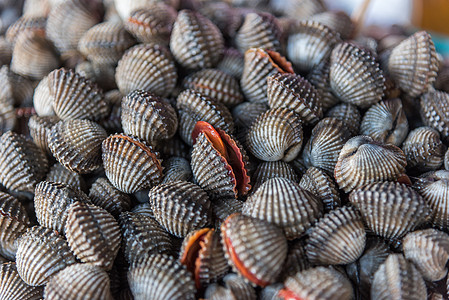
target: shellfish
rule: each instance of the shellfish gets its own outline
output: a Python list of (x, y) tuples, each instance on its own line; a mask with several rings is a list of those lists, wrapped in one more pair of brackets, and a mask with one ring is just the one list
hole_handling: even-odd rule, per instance
[(21, 279), (17, 271), (16, 263), (11, 262), (0, 264), (0, 299), (10, 299), (33, 300), (38, 300), (43, 298), (43, 292), (42, 288), (29, 286)]
[(92, 185), (89, 191), (89, 197), (93, 204), (103, 208), (116, 218), (123, 212), (129, 210), (131, 206), (131, 198), (126, 194), (118, 190), (105, 178), (100, 177)]

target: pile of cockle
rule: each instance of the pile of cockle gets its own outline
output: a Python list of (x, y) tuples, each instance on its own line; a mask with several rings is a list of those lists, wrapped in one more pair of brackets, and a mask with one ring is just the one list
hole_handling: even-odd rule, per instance
[(193, 0), (25, 0), (22, 16), (9, 26), (0, 39), (0, 254), (0, 299), (12, 299), (380, 299), (440, 299), (448, 297), (447, 263), (449, 256), (449, 164), (449, 65), (437, 54), (430, 35), (423, 31), (411, 34), (399, 27), (360, 35), (360, 25), (343, 12), (327, 11), (321, 0), (229, 0), (225, 2)]

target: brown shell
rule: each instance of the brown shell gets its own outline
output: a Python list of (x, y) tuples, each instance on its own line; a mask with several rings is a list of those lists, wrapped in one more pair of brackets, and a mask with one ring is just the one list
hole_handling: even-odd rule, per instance
[(70, 186), (74, 189), (79, 189), (84, 191), (86, 185), (81, 175), (75, 172), (69, 170), (59, 163), (55, 163), (50, 169), (46, 176), (45, 181), (52, 182), (58, 182), (63, 183)]
[(360, 126), (362, 119), (360, 112), (357, 107), (351, 104), (347, 103), (341, 103), (334, 106), (326, 113), (326, 117), (332, 117), (338, 119), (343, 122), (345, 126), (352, 136), (358, 135), (359, 133)]
[(26, 15), (25, 14), (18, 18), (15, 22), (9, 26), (5, 34), (5, 38), (11, 45), (15, 44), (18, 37), (22, 32), (27, 31), (43, 31), (45, 35), (46, 19), (45, 17)]
[(449, 93), (433, 90), (435, 91), (430, 91), (422, 95), (420, 99), (420, 109), (421, 117), (423, 121), (426, 125), (436, 129), (441, 135), (444, 140), (449, 140), (449, 119), (448, 115), (449, 111)]
[(214, 23), (199, 13), (191, 10), (184, 9), (179, 12), (174, 23), (170, 39), (170, 49), (177, 62), (185, 68), (194, 69), (198, 69), (211, 68), (217, 65), (222, 56), (224, 49), (224, 41), (221, 33)]
[(243, 72), (244, 58), (243, 54), (238, 51), (237, 49), (231, 48), (225, 48), (222, 60), (218, 63), (217, 68), (234, 77), (237, 79), (241, 78)]
[(35, 300), (39, 300), (43, 298), (43, 290), (38, 287), (34, 287), (30, 286), (23, 281), (18, 274), (16, 264), (12, 262), (0, 264), (0, 299), (6, 299)]
[(167, 183), (176, 181), (181, 180), (186, 181), (190, 181), (193, 176), (192, 171), (190, 167), (190, 163), (187, 159), (180, 157), (173, 156), (163, 162), (164, 170), (164, 177), (161, 183)]
[(118, 63), (115, 75), (116, 82), (119, 89), (122, 94), (126, 95), (137, 89), (142, 89), (153, 93), (159, 96), (164, 97), (168, 96), (173, 90), (176, 84), (177, 76), (176, 67), (169, 51), (166, 47), (156, 44), (141, 44), (133, 47), (126, 51)]
[(253, 174), (251, 178), (252, 184), (252, 191), (256, 191), (263, 183), (270, 179), (278, 177), (285, 178), (290, 180), (294, 182), (298, 182), (299, 178), (292, 166), (287, 163), (283, 161), (269, 161), (267, 162), (263, 162), (257, 165), (257, 167)]
[(106, 210), (112, 215), (117, 218), (122, 212), (127, 211), (131, 208), (131, 198), (126, 194), (118, 190), (105, 178), (100, 177), (92, 185), (89, 191), (89, 198), (91, 199), (92, 203)]
[(56, 115), (53, 109), (53, 97), (50, 93), (50, 89), (48, 83), (48, 75), (41, 80), (37, 86), (34, 91), (33, 100), (33, 105), (35, 109), (38, 116), (43, 117)]
[(128, 135), (122, 134), (116, 134), (110, 136), (102, 142), (102, 151), (103, 165), (107, 177), (114, 186), (121, 191), (127, 193), (132, 193), (150, 187), (155, 184), (159, 183), (162, 177), (162, 167), (157, 152), (153, 152), (153, 148), (138, 139)]
[(9, 84), (8, 77), (9, 70), (7, 66), (3, 66), (0, 70), (0, 133), (2, 134), (8, 131), (13, 130), (16, 123), (17, 119), (14, 107), (13, 87)]
[(51, 154), (48, 144), (48, 138), (52, 128), (60, 119), (54, 116), (40, 117), (37, 115), (33, 115), (29, 120), (28, 125), (29, 131), (32, 138), (35, 144), (44, 152)]
[(343, 40), (349, 39), (353, 33), (356, 24), (352, 21), (350, 17), (346, 12), (342, 11), (335, 11), (331, 10), (315, 14), (307, 19), (312, 20), (316, 22), (320, 23), (328, 27), (336, 32), (338, 32)]

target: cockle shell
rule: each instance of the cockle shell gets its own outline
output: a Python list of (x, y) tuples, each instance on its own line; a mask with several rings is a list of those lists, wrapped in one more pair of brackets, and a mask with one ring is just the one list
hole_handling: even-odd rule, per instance
[(323, 112), (339, 103), (340, 99), (336, 97), (333, 93), (331, 88), (329, 75), (330, 73), (330, 58), (322, 61), (310, 71), (306, 78), (317, 90), (320, 94), (320, 101)]
[(186, 181), (190, 181), (193, 176), (192, 171), (190, 167), (190, 163), (187, 159), (180, 157), (173, 156), (163, 162), (164, 170), (164, 177), (161, 183), (167, 183), (176, 181), (181, 180)]
[(131, 198), (126, 194), (118, 190), (105, 178), (98, 178), (92, 185), (89, 191), (89, 197), (93, 204), (103, 208), (116, 218), (123, 212), (129, 210), (131, 206)]
[(75, 68), (75, 72), (79, 73), (82, 76), (92, 81), (98, 85), (101, 89), (107, 90), (116, 89), (117, 87), (115, 80), (115, 76), (116, 64), (101, 64), (93, 62), (87, 60), (78, 63)]
[(50, 89), (48, 83), (48, 76), (45, 76), (38, 84), (34, 91), (33, 100), (33, 105), (35, 109), (38, 116), (42, 117), (51, 116), (55, 115), (52, 104), (54, 99), (50, 93)]
[(55, 116), (40, 117), (37, 115), (33, 115), (29, 120), (28, 125), (29, 131), (32, 138), (35, 144), (43, 151), (49, 154), (51, 154), (48, 144), (48, 138), (52, 128), (60, 119)]
[(296, 18), (299, 20), (305, 19), (318, 13), (320, 13), (326, 10), (326, 4), (321, 0), (274, 0), (270, 1), (270, 5), (274, 10), (286, 15)]
[(435, 91), (430, 91), (422, 95), (420, 99), (420, 108), (421, 117), (423, 121), (426, 125), (436, 129), (441, 135), (444, 140), (449, 140), (449, 119), (448, 115), (449, 113), (448, 109), (449, 101), (449, 93), (433, 90)]
[(85, 184), (84, 180), (80, 174), (73, 172), (69, 170), (59, 163), (55, 163), (50, 169), (46, 176), (45, 181), (50, 182), (58, 182), (63, 183), (70, 186), (75, 189), (79, 189), (83, 191), (85, 190)]
[(121, 121), (121, 104), (123, 97), (122, 93), (118, 89), (114, 89), (105, 93), (105, 100), (109, 105), (111, 107), (111, 111), (108, 117), (98, 122), (108, 133), (123, 132)]
[(342, 204), (341, 202), (337, 186), (332, 177), (327, 174), (324, 170), (314, 167), (310, 167), (303, 175), (298, 185), (305, 190), (309, 191), (321, 200), (323, 204), (324, 210), (328, 212), (335, 209)]
[(38, 287), (33, 287), (26, 284), (20, 277), (17, 271), (16, 263), (12, 262), (8, 262), (0, 265), (0, 299), (11, 299), (30, 300), (38, 300), (42, 299), (43, 295), (43, 290)]
[(311, 268), (311, 265), (306, 255), (305, 248), (305, 243), (304, 239), (297, 239), (289, 243), (289, 247), (287, 257), (284, 263), (284, 269), (281, 278), (284, 279), (290, 276), (294, 276), (297, 273), (305, 270)]
[(27, 31), (42, 31), (45, 36), (46, 18), (44, 17), (26, 15), (22, 15), (21, 17), (17, 19), (14, 23), (9, 26), (5, 34), (5, 38), (11, 45), (15, 44), (18, 37), (22, 32)]
[(326, 11), (319, 13), (315, 14), (307, 19), (312, 20), (316, 22), (320, 23), (328, 27), (336, 32), (340, 34), (341, 38), (344, 40), (349, 39), (353, 33), (355, 25), (348, 14), (343, 11), (336, 11), (330, 10), (332, 11)]
[(360, 112), (357, 107), (351, 104), (347, 103), (341, 103), (334, 106), (326, 113), (326, 117), (332, 117), (338, 119), (343, 122), (345, 126), (351, 134), (353, 136), (358, 135), (359, 133), (360, 126), (362, 119)]
[(234, 213), (241, 213), (244, 202), (236, 199), (233, 197), (231, 198), (221, 198), (215, 199), (211, 204), (214, 218), (215, 222), (215, 228), (220, 229), (221, 224), (224, 222), (227, 217)]
[(252, 191), (257, 191), (258, 187), (268, 180), (274, 178), (279, 177), (288, 179), (294, 182), (298, 182), (299, 178), (294, 169), (287, 163), (283, 161), (270, 161), (266, 162), (263, 162), (258, 165), (251, 178), (252, 180)]
[(256, 300), (257, 298), (256, 291), (251, 285), (244, 281), (241, 277), (234, 273), (230, 273), (223, 278), (224, 287), (217, 284), (213, 284), (209, 285), (205, 292), (206, 298), (212, 300), (226, 300), (230, 299), (249, 300)]
[(138, 9), (145, 8), (154, 4), (158, 3), (162, 3), (167, 5), (175, 9), (175, 10), (179, 8), (180, 4), (180, 0), (110, 0), (110, 5), (114, 6), (118, 14), (124, 22), (128, 18), (132, 12)]
[(246, 101), (238, 105), (233, 108), (232, 113), (236, 129), (235, 137), (244, 145), (246, 146), (246, 138), (248, 131), (253, 123), (257, 118), (261, 114), (268, 110), (268, 106), (264, 103), (246, 102)]
[(222, 60), (218, 63), (217, 68), (234, 77), (237, 79), (241, 78), (243, 72), (244, 58), (243, 54), (238, 51), (237, 49), (231, 48), (226, 48), (224, 51)]

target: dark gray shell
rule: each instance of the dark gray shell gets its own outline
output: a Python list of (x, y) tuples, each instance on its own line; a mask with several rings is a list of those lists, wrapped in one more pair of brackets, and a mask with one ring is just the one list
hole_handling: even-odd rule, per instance
[(84, 191), (86, 186), (85, 182), (81, 175), (75, 172), (69, 170), (59, 163), (55, 163), (50, 169), (46, 176), (45, 181), (50, 182), (58, 182), (63, 183), (70, 186), (75, 189), (78, 189)]
[(441, 91), (437, 91), (433, 90), (426, 93), (421, 96), (420, 101), (420, 109), (421, 117), (424, 123), (425, 124), (437, 130), (441, 135), (442, 139), (447, 140), (449, 139), (449, 94)]
[(127, 211), (131, 208), (131, 198), (126, 194), (122, 192), (117, 189), (105, 178), (100, 177), (92, 185), (89, 191), (89, 197), (93, 204), (103, 208), (115, 217), (117, 218), (122, 212)]
[(0, 298), (5, 299), (36, 300), (40, 300), (43, 296), (43, 292), (42, 288), (30, 286), (23, 281), (18, 274), (16, 264), (12, 262), (0, 264)]

